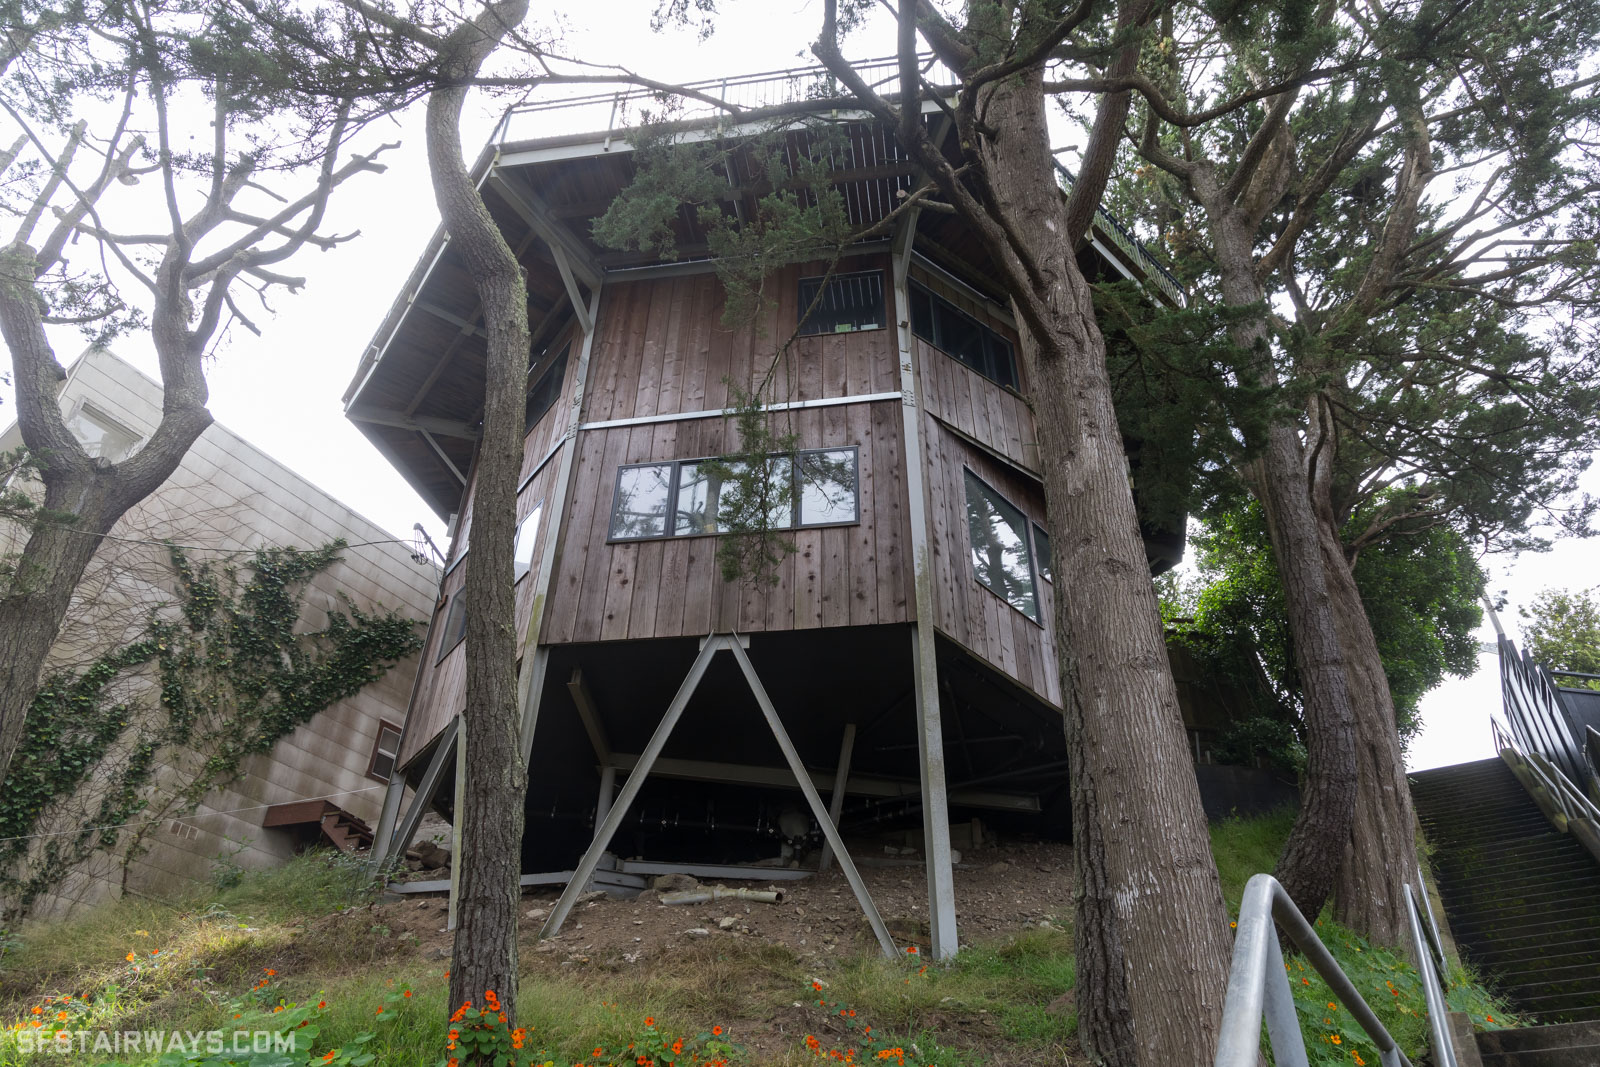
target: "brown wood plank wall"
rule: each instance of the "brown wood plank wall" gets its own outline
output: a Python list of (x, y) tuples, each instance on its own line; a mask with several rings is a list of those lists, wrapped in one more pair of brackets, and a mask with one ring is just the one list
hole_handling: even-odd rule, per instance
[(1061, 706), (1061, 691), (1052, 638), (1054, 589), (1050, 581), (1038, 580), (1040, 623), (1032, 620), (976, 580), (970, 557), (964, 474), (964, 468), (969, 468), (1035, 522), (1044, 523), (1043, 489), (1037, 480), (994, 458), (947, 429), (930, 413), (924, 414), (924, 424), (930, 511), (935, 622), (941, 631), (1052, 704)]
[(785, 534), (797, 547), (779, 566), (776, 584), (767, 588), (723, 582), (715, 556), (720, 540), (713, 536), (606, 543), (617, 468), (632, 463), (717, 456), (737, 447), (731, 420), (717, 417), (582, 431), (567, 524), (542, 641), (549, 644), (708, 634), (729, 629), (756, 631), (905, 622), (911, 618), (911, 577), (902, 564), (909, 538), (897, 400), (774, 413), (778, 429), (797, 434), (800, 448), (857, 446), (861, 487), (861, 522), (854, 525), (808, 529)]

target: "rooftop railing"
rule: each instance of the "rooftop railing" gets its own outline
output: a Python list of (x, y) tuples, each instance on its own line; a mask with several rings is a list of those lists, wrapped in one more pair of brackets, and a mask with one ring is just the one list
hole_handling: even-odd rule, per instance
[[(588, 135), (607, 142), (648, 121), (707, 122), (717, 120), (738, 121), (735, 111), (756, 112), (791, 104), (836, 103), (848, 109), (854, 98), (825, 67), (809, 66), (683, 83), (676, 88), (690, 90), (699, 97), (630, 85), (605, 93), (562, 97), (512, 105), (505, 111), (490, 140), (499, 147), (530, 141)], [(1098, 231), (1176, 305), (1186, 304), (1186, 294), (1175, 276), (1122, 224), (1103, 208), (1097, 208), (1096, 220)], [(899, 93), (899, 59), (889, 57), (861, 62), (854, 67), (869, 87), (889, 97)], [(933, 56), (925, 55), (918, 58), (923, 82), (953, 95), (959, 79)], [(1059, 173), (1070, 182), (1072, 173), (1058, 163)]]

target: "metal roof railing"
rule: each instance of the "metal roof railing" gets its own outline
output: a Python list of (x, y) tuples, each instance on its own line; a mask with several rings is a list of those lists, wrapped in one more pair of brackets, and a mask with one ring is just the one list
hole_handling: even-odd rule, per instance
[[(788, 104), (835, 103), (848, 108), (855, 99), (824, 66), (808, 66), (684, 83), (680, 87), (708, 99), (629, 84), (607, 93), (569, 96), (512, 105), (505, 110), (490, 140), (499, 148), (528, 141), (587, 136), (607, 142), (651, 119), (688, 123), (738, 120), (735, 111), (755, 112)], [(1132, 264), (1143, 270), (1148, 280), (1179, 306), (1186, 305), (1186, 293), (1175, 275), (1148, 250), (1132, 232), (1103, 207), (1096, 206), (1097, 230)], [(898, 93), (900, 72), (897, 56), (857, 62), (855, 70), (873, 90), (891, 96)], [(953, 95), (960, 79), (933, 55), (924, 54), (918, 57), (923, 81)], [(1058, 172), (1071, 183), (1076, 178), (1057, 160)]]
[[(609, 138), (641, 124), (647, 110), (655, 109), (657, 116), (685, 122), (736, 117), (733, 110), (754, 111), (805, 101), (849, 103), (851, 95), (824, 66), (808, 66), (682, 83), (679, 88), (691, 90), (718, 103), (631, 84), (614, 91), (514, 104), (505, 110), (491, 140), (501, 146), (525, 140), (586, 134)], [(860, 62), (854, 67), (871, 88), (888, 96), (899, 93), (899, 59), (889, 57)], [(924, 81), (939, 88), (953, 87), (959, 82), (954, 73), (930, 55), (918, 57)], [(526, 128), (536, 122), (537, 130)]]

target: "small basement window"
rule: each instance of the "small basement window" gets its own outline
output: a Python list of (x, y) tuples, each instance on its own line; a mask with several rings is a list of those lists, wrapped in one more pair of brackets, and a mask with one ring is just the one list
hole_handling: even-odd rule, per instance
[(393, 776), (402, 733), (400, 727), (383, 720), (379, 727), (379, 733), (372, 752), (367, 773), (368, 777), (387, 782)]
[(806, 335), (842, 333), (883, 328), (886, 319), (883, 274), (881, 270), (800, 279), (797, 315), (805, 316), (799, 327), (799, 334)]
[(1030, 547), (1028, 521), (1020, 510), (970, 471), (965, 470), (965, 484), (971, 556), (975, 579), (1036, 622), (1040, 620), (1036, 580), (1035, 557)]
[(514, 552), (514, 581), (519, 581), (531, 570), (533, 563), (533, 552), (542, 513), (542, 498), (521, 521), (517, 529)]
[(464, 639), (466, 631), (466, 599), (464, 589), (457, 591), (451, 598), (442, 633), (439, 651), (436, 657), (436, 664), (448, 655)]
[[(619, 472), (608, 539), (629, 540), (724, 533), (732, 519), (735, 502), (729, 499), (726, 469), (740, 470), (736, 464), (716, 464), (707, 458), (623, 467)], [(780, 454), (769, 457), (768, 524), (773, 529), (852, 524), (860, 521), (858, 449), (851, 447)]]
[(997, 384), (1014, 389), (1021, 388), (1014, 350), (1008, 340), (923, 286), (911, 281), (908, 287), (913, 333)]

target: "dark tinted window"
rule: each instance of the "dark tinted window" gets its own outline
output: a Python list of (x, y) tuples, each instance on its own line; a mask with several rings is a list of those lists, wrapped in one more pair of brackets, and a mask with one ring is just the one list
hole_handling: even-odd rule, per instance
[(466, 630), (466, 599), (464, 590), (459, 590), (451, 599), (442, 634), (440, 647), (436, 659), (436, 663), (450, 653), (464, 638)]
[(1041, 577), (1048, 581), (1053, 581), (1051, 566), (1051, 552), (1048, 534), (1041, 526), (1035, 524), (1033, 528), (1036, 562), (1038, 572)]
[(568, 351), (564, 348), (558, 357), (551, 363), (529, 392), (527, 402), (525, 420), (525, 436), (540, 419), (554, 404), (561, 394), (567, 365)]
[(805, 316), (799, 330), (800, 334), (823, 334), (882, 328), (885, 324), (883, 273), (879, 270), (814, 278), (800, 279), (797, 315)]
[(1018, 388), (1020, 380), (1017, 373), (1013, 348), (1006, 339), (929, 290), (912, 282), (910, 292), (913, 332), (979, 373), (1003, 386)]

